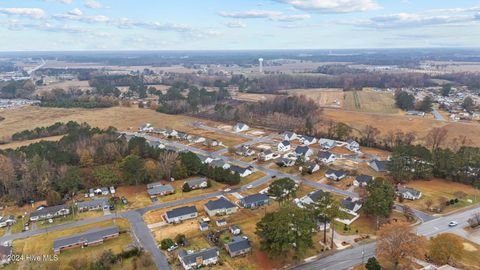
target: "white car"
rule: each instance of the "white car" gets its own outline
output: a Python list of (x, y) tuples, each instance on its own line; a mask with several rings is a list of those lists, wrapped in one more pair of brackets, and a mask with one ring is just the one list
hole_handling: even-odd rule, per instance
[(223, 191), (225, 192), (230, 192), (231, 190), (232, 189), (228, 188)]
[(252, 186), (251, 184), (246, 187), (248, 189), (249, 189), (253, 188), (253, 184)]
[(450, 227), (454, 227), (458, 225), (458, 222), (454, 221), (450, 221), (452, 222), (449, 222), (448, 226)]

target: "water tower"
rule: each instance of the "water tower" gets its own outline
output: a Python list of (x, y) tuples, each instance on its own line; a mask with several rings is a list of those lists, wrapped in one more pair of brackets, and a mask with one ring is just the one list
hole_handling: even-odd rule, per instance
[(260, 58), (258, 59), (259, 63), (259, 72), (262, 73), (263, 73), (263, 63), (264, 59), (262, 58)]

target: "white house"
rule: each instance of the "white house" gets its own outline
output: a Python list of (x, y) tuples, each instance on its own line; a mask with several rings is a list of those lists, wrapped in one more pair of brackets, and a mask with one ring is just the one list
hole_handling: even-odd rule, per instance
[(306, 172), (312, 174), (320, 169), (320, 167), (317, 163), (309, 162), (302, 166), (298, 169), (303, 172)]
[(297, 158), (299, 157), (304, 157), (304, 158), (306, 161), (309, 160), (310, 156), (311, 156), (315, 153), (307, 146), (298, 146), (295, 150), (295, 156), (296, 154)]
[(345, 143), (347, 143), (345, 147), (349, 150), (355, 152), (356, 152), (360, 151), (360, 147), (359, 143), (351, 139), (350, 139)]
[(250, 147), (246, 145), (243, 145), (235, 149), (235, 153), (241, 156), (251, 156), (256, 153), (255, 152), (252, 148), (251, 150)]
[(204, 266), (208, 266), (217, 264), (219, 260), (219, 251), (217, 247), (205, 249), (195, 252), (189, 252), (182, 250), (178, 252), (178, 258), (182, 265), (185, 270), (196, 269), (200, 268)]
[(234, 173), (238, 173), (241, 177), (245, 177), (252, 174), (253, 172), (253, 170), (249, 167), (244, 168), (242, 167), (233, 165), (233, 166), (230, 167), (230, 170)]
[(323, 149), (328, 150), (336, 146), (336, 141), (334, 140), (324, 138), (320, 138), (319, 143)]
[(346, 172), (341, 170), (328, 170), (325, 174), (326, 177), (333, 180), (338, 181), (346, 177)]
[(140, 127), (139, 130), (141, 132), (151, 132), (155, 129), (153, 127), (150, 123), (146, 123)]
[(298, 139), (298, 135), (296, 133), (292, 132), (285, 132), (283, 135), (283, 139), (286, 141), (292, 141)]
[(422, 196), (422, 192), (412, 188), (406, 187), (399, 187), (401, 188), (397, 188), (396, 194), (399, 196), (403, 197), (404, 199), (413, 200), (417, 200), (421, 198)]
[(270, 150), (263, 150), (265, 151), (261, 152), (259, 156), (262, 161), (266, 161), (274, 159), (276, 155)]
[(291, 149), (291, 145), (289, 141), (285, 140), (286, 141), (280, 142), (277, 146), (277, 150), (280, 152), (285, 152), (290, 150)]
[(328, 151), (319, 151), (317, 155), (317, 159), (320, 163), (321, 162), (325, 164), (329, 164), (332, 163), (336, 161), (336, 157), (335, 155)]
[(313, 137), (306, 136), (302, 136), (300, 139), (300, 142), (305, 145), (309, 145), (313, 144), (317, 142), (317, 139)]
[(360, 174), (362, 175), (357, 175), (354, 181), (353, 180), (353, 184), (355, 187), (359, 187), (361, 186), (363, 187), (368, 185), (373, 179), (373, 177), (368, 175)]
[(240, 132), (246, 131), (249, 130), (249, 126), (243, 123), (238, 123), (233, 127), (233, 131), (237, 133)]
[(348, 213), (353, 215), (357, 215), (358, 211), (361, 209), (362, 205), (359, 199), (356, 199), (349, 197), (345, 199), (342, 199), (341, 202), (341, 210)]

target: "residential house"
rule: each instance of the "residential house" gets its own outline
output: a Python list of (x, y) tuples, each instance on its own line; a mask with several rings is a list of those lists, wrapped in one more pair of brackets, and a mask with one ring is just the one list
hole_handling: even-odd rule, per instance
[(76, 247), (84, 247), (93, 245), (97, 245), (102, 243), (106, 240), (117, 237), (119, 234), (119, 229), (116, 225), (104, 228), (96, 228), (89, 230), (85, 232), (58, 238), (54, 241), (53, 245), (53, 249), (55, 254), (59, 254), (63, 250), (70, 249)]
[(298, 157), (296, 158), (303, 157), (305, 161), (308, 161), (311, 155), (312, 157), (313, 153), (314, 155), (313, 150), (312, 150), (307, 146), (298, 146), (295, 150), (295, 155)]
[(359, 143), (351, 139), (350, 139), (345, 143), (347, 143), (345, 147), (349, 150), (355, 152), (356, 152), (360, 151), (360, 147)]
[(336, 156), (332, 153), (328, 151), (319, 151), (317, 155), (317, 159), (318, 161), (323, 163), (324, 164), (328, 164), (332, 163), (336, 161)]
[(186, 181), (187, 184), (191, 190), (207, 188), (208, 186), (208, 180), (205, 178), (197, 178), (195, 179), (194, 179)]
[(237, 226), (236, 225), (231, 225), (229, 228), (229, 232), (230, 230), (231, 234), (235, 235), (239, 235), (241, 233), (241, 229)]
[(238, 155), (243, 156), (251, 156), (256, 153), (255, 152), (255, 151), (251, 149), (250, 148), (248, 145), (243, 145), (235, 149), (235, 153)]
[(3, 266), (9, 264), (11, 261), (11, 257), (13, 253), (13, 250), (11, 246), (2, 246), (4, 245), (0, 246), (0, 266)]
[(205, 249), (195, 252), (188, 252), (184, 250), (180, 250), (178, 253), (178, 258), (182, 265), (185, 270), (196, 269), (200, 268), (204, 266), (208, 266), (217, 264), (219, 260), (219, 251), (217, 247)]
[(292, 132), (285, 132), (283, 135), (283, 139), (286, 141), (292, 141), (298, 139), (298, 135), (296, 133)]
[(230, 168), (230, 164), (226, 163), (224, 160), (220, 159), (216, 159), (211, 162), (210, 161), (210, 166), (215, 168), (219, 168), (228, 169)]
[(361, 174), (362, 175), (357, 175), (353, 182), (353, 184), (355, 187), (366, 186), (373, 180), (373, 176)]
[(223, 143), (217, 140), (207, 139), (206, 139), (204, 143), (203, 141), (203, 145), (209, 147), (213, 147), (222, 146), (223, 144)]
[(253, 172), (253, 168), (251, 167), (242, 167), (234, 165), (230, 167), (230, 170), (234, 173), (238, 173), (241, 177), (245, 177), (252, 174)]
[(295, 162), (296, 161), (288, 158), (279, 158), (278, 160), (277, 158), (276, 164), (281, 167), (289, 167), (294, 166)]
[(327, 150), (328, 150), (336, 146), (336, 141), (334, 140), (323, 138), (322, 137), (319, 141), (320, 146), (324, 149)]
[(194, 143), (194, 144), (198, 143), (202, 143), (206, 141), (207, 140), (203, 137), (199, 136), (192, 136), (189, 140), (190, 143)]
[(298, 169), (302, 172), (308, 172), (306, 173), (312, 174), (320, 169), (320, 167), (317, 163), (311, 162), (307, 162), (302, 166)]
[(406, 114), (411, 115), (424, 117), (425, 116), (425, 112), (419, 111), (411, 110), (406, 112), (408, 113)]
[(150, 146), (154, 148), (163, 149), (165, 148), (165, 145), (158, 141), (154, 141), (150, 140), (146, 142), (150, 145), (148, 146)]
[(151, 132), (155, 129), (153, 127), (150, 123), (146, 123), (140, 127), (139, 130), (141, 132)]
[(166, 129), (165, 134), (165, 136), (170, 138), (175, 137), (177, 137), (178, 133), (176, 130), (168, 129)]
[(324, 191), (322, 190), (317, 190), (311, 192), (307, 195), (303, 197), (296, 201), (298, 206), (302, 207), (304, 205), (308, 205), (319, 201), (319, 199), (323, 197)]
[(167, 184), (167, 185), (156, 186), (148, 189), (147, 190), (148, 195), (153, 198), (153, 197), (170, 195), (171, 194), (175, 193), (175, 191), (173, 187), (171, 185)]
[(307, 136), (303, 136), (300, 138), (300, 142), (305, 145), (309, 145), (313, 144), (317, 142), (317, 139), (313, 137)]
[(403, 197), (403, 199), (413, 200), (417, 200), (421, 198), (422, 196), (422, 192), (412, 188), (406, 187), (398, 187), (396, 191), (397, 196), (399, 196)]
[(231, 257), (234, 257), (242, 255), (247, 253), (251, 251), (252, 248), (249, 240), (247, 237), (235, 236), (232, 240), (231, 242), (225, 244), (225, 248)]
[(348, 213), (353, 215), (357, 215), (358, 212), (362, 206), (359, 199), (356, 199), (349, 197), (348, 198), (342, 199), (340, 203), (341, 205), (341, 210)]
[(199, 227), (200, 231), (205, 231), (209, 229), (208, 223), (206, 222), (200, 221), (199, 223)]
[(291, 145), (289, 141), (285, 140), (286, 141), (280, 142), (277, 146), (277, 150), (280, 152), (285, 152), (290, 150), (291, 149)]
[(188, 140), (189, 136), (187, 133), (183, 132), (178, 132), (176, 136), (175, 137), (180, 140)]
[(70, 208), (66, 205), (62, 205), (52, 206), (43, 208), (35, 211), (30, 214), (30, 221), (36, 221), (48, 219), (55, 218), (63, 216), (70, 214)]
[(104, 198), (100, 198), (98, 199), (94, 199), (90, 201), (81, 202), (77, 202), (76, 205), (79, 211), (82, 212), (91, 211), (95, 211), (99, 210), (108, 209), (109, 205), (108, 199)]
[(328, 170), (325, 175), (328, 178), (333, 180), (338, 181), (346, 177), (347, 175), (347, 173), (345, 171), (341, 170)]
[(218, 219), (220, 220), (216, 220), (216, 224), (218, 227), (222, 227), (227, 225), (227, 221), (224, 219)]
[(368, 164), (371, 168), (378, 172), (386, 172), (387, 170), (387, 165), (388, 161), (383, 161), (376, 159), (373, 160), (368, 163)]
[(262, 161), (266, 161), (271, 160), (275, 158), (275, 152), (274, 154), (271, 150), (267, 149), (267, 150), (262, 151), (259, 156), (259, 157)]
[(242, 207), (250, 209), (259, 207), (265, 205), (269, 204), (269, 198), (266, 194), (262, 194), (258, 193), (258, 194), (249, 195), (244, 197), (241, 199), (240, 200), (240, 204)]
[(101, 192), (101, 195), (107, 195), (111, 192), (109, 192), (109, 188), (105, 187), (101, 187), (103, 188), (100, 188)]
[(147, 184), (147, 189), (155, 188), (156, 187), (164, 185), (160, 182), (154, 182), (152, 183)]
[(233, 127), (233, 131), (237, 133), (240, 132), (246, 131), (249, 130), (249, 126), (243, 123), (238, 123)]
[(214, 159), (211, 157), (197, 154), (197, 156), (203, 164), (210, 164)]
[(10, 215), (8, 216), (0, 217), (0, 228), (7, 227), (7, 226), (11, 226), (16, 223), (16, 220), (14, 215)]
[(175, 223), (179, 223), (183, 221), (184, 220), (196, 218), (198, 216), (198, 212), (195, 206), (184, 206), (182, 207), (176, 208), (166, 212), (167, 213), (163, 216), (166, 222), (171, 224)]
[(208, 215), (211, 217), (219, 215), (226, 215), (234, 213), (237, 211), (237, 206), (223, 196), (216, 200), (211, 200), (207, 202), (204, 206), (204, 208)]

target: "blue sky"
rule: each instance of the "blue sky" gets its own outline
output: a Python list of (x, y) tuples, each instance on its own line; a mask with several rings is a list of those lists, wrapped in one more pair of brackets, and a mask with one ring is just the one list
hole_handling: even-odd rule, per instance
[(426, 47), (480, 47), (480, 1), (452, 0), (267, 0), (260, 1), (248, 0), (49, 0), (1, 0), (0, 5), (0, 51), (91, 50), (197, 50), (306, 49), (383, 48)]

